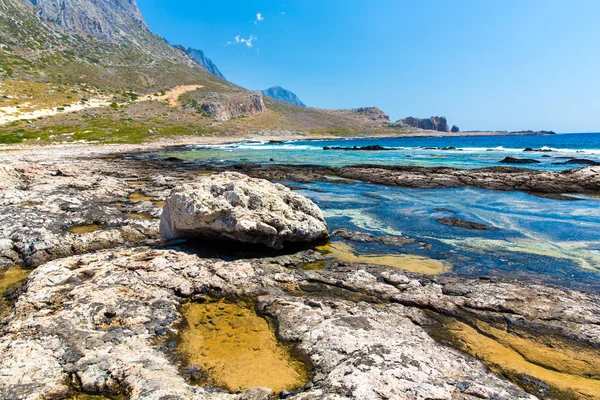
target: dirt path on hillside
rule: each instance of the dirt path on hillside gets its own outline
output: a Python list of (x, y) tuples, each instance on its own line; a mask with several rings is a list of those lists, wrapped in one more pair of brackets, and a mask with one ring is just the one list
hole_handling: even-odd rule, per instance
[[(92, 98), (84, 104), (80, 102), (71, 104), (63, 107), (40, 109), (28, 112), (22, 112), (16, 107), (0, 107), (0, 126), (14, 121), (21, 120), (34, 119), (62, 114), (71, 113), (83, 110), (103, 107), (107, 107), (113, 102), (107, 97)], [(176, 107), (179, 103), (179, 97), (183, 94), (205, 87), (202, 85), (182, 85), (174, 88), (168, 91), (163, 95), (159, 96), (141, 96), (133, 102), (154, 101), (167, 101), (170, 107)], [(119, 103), (119, 105), (125, 105), (130, 103)]]
[[(182, 85), (175, 88), (169, 91), (163, 96), (159, 96), (154, 98), (156, 100), (160, 100), (160, 101), (164, 100), (168, 101), (170, 107), (176, 107), (179, 103), (179, 97), (184, 94), (188, 92), (200, 89), (204, 87), (203, 85)], [(144, 101), (142, 98), (137, 101)]]

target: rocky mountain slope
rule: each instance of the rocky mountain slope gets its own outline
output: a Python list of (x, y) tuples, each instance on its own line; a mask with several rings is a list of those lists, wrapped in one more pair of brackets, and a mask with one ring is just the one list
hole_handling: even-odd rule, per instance
[(261, 91), (264, 96), (290, 104), (305, 107), (306, 105), (299, 99), (297, 95), (289, 90), (283, 88), (279, 86), (275, 86)]
[(104, 40), (123, 42), (129, 42), (128, 36), (138, 36), (140, 32), (149, 32), (149, 28), (147, 27), (135, 0), (110, 0), (106, 1), (86, 0), (22, 0), (32, 4), (39, 9), (38, 16), (53, 22), (71, 31), (89, 34)]

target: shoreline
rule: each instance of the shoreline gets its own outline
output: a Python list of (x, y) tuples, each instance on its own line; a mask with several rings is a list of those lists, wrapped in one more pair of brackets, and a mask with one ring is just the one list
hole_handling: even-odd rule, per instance
[(221, 145), (252, 141), (280, 141), (284, 142), (299, 141), (344, 140), (369, 139), (421, 138), (453, 138), (458, 137), (515, 136), (555, 136), (535, 133), (525, 133), (509, 134), (502, 132), (470, 132), (448, 133), (433, 131), (412, 131), (409, 133), (397, 135), (381, 134), (372, 134), (345, 136), (332, 134), (318, 135), (307, 133), (276, 135), (249, 134), (241, 136), (221, 136), (184, 137), (177, 139), (160, 140), (136, 144), (130, 143), (121, 144), (99, 143), (95, 142), (75, 143), (64, 142), (58, 143), (50, 143), (6, 145), (0, 145), (0, 154), (7, 152), (32, 151), (43, 149), (55, 149), (108, 148), (123, 152), (132, 152), (128, 148), (144, 148), (140, 151), (164, 148), (174, 146), (203, 145)]

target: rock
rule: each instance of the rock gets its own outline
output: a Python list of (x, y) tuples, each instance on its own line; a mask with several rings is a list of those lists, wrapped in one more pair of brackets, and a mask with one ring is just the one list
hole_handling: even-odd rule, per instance
[(297, 95), (290, 91), (279, 86), (275, 86), (268, 89), (261, 91), (262, 95), (267, 97), (290, 104), (305, 107), (307, 106), (299, 99)]
[[(424, 311), (400, 304), (429, 302), (439, 311), (476, 310), (513, 321), (524, 315), (531, 321), (546, 317), (547, 306), (559, 295), (563, 298), (560, 308), (540, 324), (566, 323), (565, 328), (594, 334), (594, 320), (584, 323), (598, 309), (594, 299), (586, 295), (515, 284), (497, 284), (475, 281), (444, 280), (445, 286), (429, 281), (423, 284), (395, 269), (383, 269), (391, 284), (377, 280), (380, 273), (365, 266), (348, 265), (339, 270), (307, 271), (286, 268), (283, 264), (298, 265), (304, 257), (300, 255), (230, 261), (207, 259), (180, 251), (141, 248), (113, 250), (49, 262), (33, 272), (13, 311), (2, 326), (0, 341), (0, 391), (5, 397), (30, 399), (68, 396), (70, 377), (75, 376), (84, 390), (96, 393), (127, 391), (131, 400), (158, 400), (168, 398), (218, 400), (265, 399), (269, 389), (252, 389), (240, 394), (229, 394), (214, 389), (188, 385), (161, 347), (181, 324), (179, 287), (190, 286), (197, 293), (233, 297), (256, 297), (259, 313), (274, 318), (280, 339), (296, 343), (298, 351), (312, 363), (314, 378), (306, 388), (287, 397), (292, 400), (313, 399), (367, 399), (383, 397), (398, 399), (433, 398), (455, 398), (468, 385), (454, 385), (455, 379), (476, 384), (479, 390), (501, 400), (533, 398), (470, 356), (436, 342), (427, 334), (425, 326), (430, 319)], [(377, 293), (381, 298), (394, 299), (394, 303), (381, 305), (305, 295), (300, 297), (286, 295), (284, 288), (291, 283), (300, 283), (308, 280), (335, 283), (363, 292)], [(280, 283), (272, 278), (284, 274), (289, 276), (288, 282)], [(63, 279), (68, 275), (87, 279)], [(519, 307), (522, 295), (528, 301)], [(577, 299), (577, 309), (571, 299)]]
[(438, 223), (450, 226), (457, 227), (474, 230), (498, 230), (498, 228), (479, 223), (469, 221), (459, 218), (440, 218), (436, 219)]
[[(552, 152), (555, 150), (551, 150), (553, 149), (543, 147), (543, 148), (536, 149), (528, 147), (523, 150), (525, 152)], [(519, 133), (523, 133), (521, 132), (516, 132)]]
[(333, 147), (325, 146), (324, 145), (323, 150), (335, 150), (356, 151), (374, 151), (391, 150), (395, 150), (391, 148), (386, 148), (379, 145), (370, 145), (368, 146), (364, 146), (360, 147), (356, 146), (350, 147)]
[(367, 165), (359, 165), (343, 167), (295, 166), (279, 166), (257, 168), (256, 166), (247, 166), (237, 169), (251, 176), (276, 181), (290, 180), (300, 182), (326, 181), (328, 177), (334, 176), (351, 180), (355, 180), (377, 184), (413, 188), (456, 188), (468, 186), (496, 190), (515, 190), (538, 193), (552, 193), (556, 194), (581, 193), (600, 190), (600, 166), (593, 166), (557, 172), (520, 168), (504, 167), (496, 167), (468, 170), (443, 167), (422, 167)]
[(374, 242), (397, 246), (402, 246), (407, 244), (411, 244), (416, 242), (416, 240), (412, 238), (400, 236), (375, 236), (371, 234), (362, 232), (356, 232), (345, 229), (339, 229), (334, 231), (331, 236), (337, 238), (341, 238), (352, 241), (364, 243), (370, 243)]
[(265, 109), (262, 94), (259, 92), (240, 92), (222, 93), (210, 92), (204, 94), (199, 97), (189, 97), (190, 103), (185, 106), (187, 108), (194, 108), (205, 113), (214, 118), (220, 121), (225, 121), (242, 116), (250, 116), (262, 113)]
[(396, 121), (395, 125), (408, 127), (412, 127), (427, 130), (431, 130), (443, 132), (448, 132), (449, 128), (445, 117), (433, 117), (422, 119), (410, 117)]
[(137, 5), (135, 0), (113, 0), (100, 4), (93, 0), (69, 0), (58, 2), (54, 0), (24, 0), (38, 7), (40, 16), (56, 23), (69, 30), (92, 35), (105, 40), (120, 40), (128, 34), (137, 33), (140, 27), (149, 34), (149, 30)]
[(596, 161), (587, 159), (582, 159), (574, 158), (564, 162), (564, 164), (569, 165), (600, 165), (600, 163)]
[(299, 242), (310, 242), (328, 238), (328, 229), (322, 213), (312, 201), (292, 191), (285, 186), (258, 179), (254, 179), (242, 174), (228, 172), (201, 178), (197, 182), (177, 187), (167, 199), (161, 218), (160, 233), (164, 238), (171, 239), (182, 237), (193, 237), (230, 240), (247, 243), (259, 243), (275, 248), (282, 248), (284, 243)]
[(540, 163), (540, 161), (533, 159), (525, 159), (513, 157), (506, 157), (500, 161), (500, 163), (517, 164), (536, 164)]

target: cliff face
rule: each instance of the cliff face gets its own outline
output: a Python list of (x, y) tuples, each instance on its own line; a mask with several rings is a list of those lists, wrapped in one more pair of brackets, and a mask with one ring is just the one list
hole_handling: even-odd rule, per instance
[(189, 108), (196, 109), (197, 111), (220, 121), (226, 121), (238, 117), (255, 115), (264, 112), (265, 108), (261, 92), (252, 92), (240, 91), (238, 92), (221, 93), (211, 92), (206, 93), (202, 92), (194, 92), (183, 97), (185, 104), (185, 108)]
[(265, 96), (277, 100), (290, 104), (305, 107), (307, 106), (299, 99), (297, 95), (289, 90), (283, 88), (279, 86), (275, 86), (268, 89), (260, 91)]
[(444, 132), (449, 132), (449, 127), (447, 121), (445, 117), (431, 117), (426, 119), (422, 119), (411, 117), (410, 117), (396, 121), (396, 125), (403, 126), (412, 127), (427, 130), (432, 130)]
[(39, 8), (39, 16), (54, 22), (68, 30), (92, 35), (104, 40), (121, 41), (124, 35), (130, 35), (140, 28), (145, 31), (149, 31), (135, 0), (106, 0), (102, 1), (92, 0), (22, 0), (30, 3)]
[(221, 72), (216, 65), (210, 58), (206, 57), (203, 51), (195, 49), (189, 47), (186, 49), (185, 47), (178, 45), (174, 46), (181, 50), (185, 53), (196, 63), (205, 69), (212, 74), (222, 79), (226, 80), (225, 76)]

